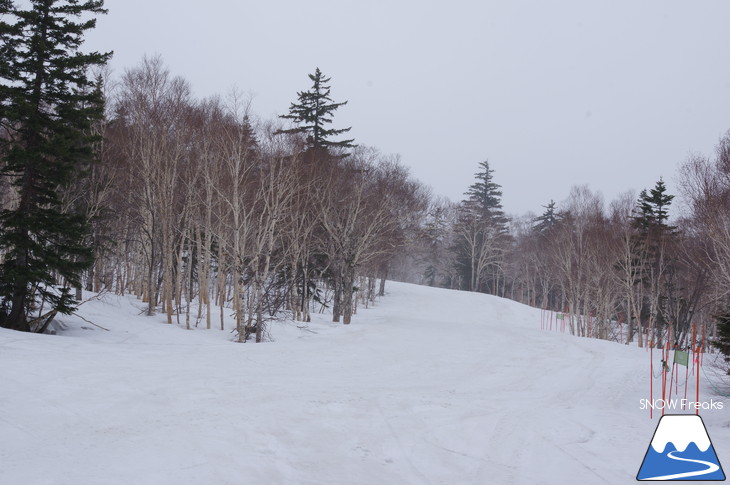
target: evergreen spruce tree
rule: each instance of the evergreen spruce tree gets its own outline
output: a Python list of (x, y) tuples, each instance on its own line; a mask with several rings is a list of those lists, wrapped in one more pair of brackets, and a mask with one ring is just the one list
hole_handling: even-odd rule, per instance
[(502, 195), (501, 186), (493, 181), (493, 175), (494, 170), (490, 168), (488, 160), (479, 163), (480, 170), (475, 175), (476, 181), (469, 188), (465, 195), (469, 196), (465, 202), (468, 207), (477, 211), (480, 215), (484, 222), (498, 233), (506, 233), (507, 220), (502, 209), (501, 200)]
[(475, 174), (476, 180), (465, 194), (468, 198), (462, 202), (460, 212), (456, 226), (457, 237), (454, 246), (456, 271), (460, 275), (462, 288), (472, 291), (489, 291), (496, 294), (502, 278), (502, 262), (508, 241), (507, 220), (502, 209), (500, 185), (493, 181), (493, 172), (487, 160), (479, 163), (480, 170)]
[[(62, 205), (60, 193), (82, 175), (93, 158), (91, 124), (103, 115), (103, 97), (89, 76), (89, 68), (105, 64), (111, 54), (80, 53), (84, 32), (96, 26), (93, 14), (105, 13), (102, 0), (31, 0), (25, 10), (5, 0), (0, 0), (0, 125), (4, 133), (0, 138), (0, 176), (10, 179), (17, 197), (17, 203), (0, 211), (0, 252), (5, 256), (0, 271), (0, 323), (3, 327), (27, 331), (34, 330), (29, 321), (30, 314), (41, 302), (53, 312), (69, 313), (76, 309), (68, 287), (80, 285), (80, 272), (90, 264), (92, 252), (83, 242), (88, 227), (84, 215)], [(53, 287), (59, 282), (65, 283), (59, 293)]]
[(641, 279), (638, 283), (644, 285), (645, 299), (641, 311), (643, 321), (661, 327), (671, 322), (678, 334), (689, 329), (689, 316), (686, 311), (686, 304), (677, 295), (676, 279), (671, 276), (677, 272), (674, 268), (676, 262), (668, 249), (677, 234), (676, 227), (669, 224), (669, 207), (675, 195), (667, 194), (667, 189), (661, 177), (652, 190), (641, 190), (632, 223), (636, 233), (633, 239), (634, 250), (637, 255), (634, 261)]
[[(730, 306), (714, 317), (716, 321), (717, 338), (714, 344), (723, 355), (726, 362), (730, 362)], [(727, 372), (730, 374), (730, 367)]]
[(548, 234), (551, 230), (559, 221), (559, 215), (556, 210), (556, 204), (552, 199), (547, 206), (542, 206), (545, 210), (542, 215), (532, 220), (535, 223), (532, 230), (542, 235)]
[(659, 231), (664, 232), (670, 232), (676, 229), (672, 226), (668, 225), (669, 214), (668, 209), (675, 195), (666, 194), (667, 188), (661, 177), (653, 189), (647, 193), (646, 189), (642, 190), (637, 204), (638, 214), (634, 219), (635, 226), (643, 233)]
[(350, 131), (351, 127), (342, 129), (326, 128), (331, 123), (334, 111), (345, 105), (347, 101), (336, 103), (330, 98), (330, 88), (328, 84), (332, 78), (325, 78), (320, 69), (316, 68), (315, 73), (308, 75), (313, 84), (309, 91), (298, 92), (298, 103), (292, 103), (289, 109), (289, 114), (280, 116), (281, 118), (292, 120), (297, 126), (293, 128), (279, 131), (278, 133), (300, 133), (305, 134), (308, 147), (316, 151), (323, 150), (329, 152), (334, 148), (352, 148), (356, 146), (352, 143), (354, 139), (335, 141), (331, 138)]

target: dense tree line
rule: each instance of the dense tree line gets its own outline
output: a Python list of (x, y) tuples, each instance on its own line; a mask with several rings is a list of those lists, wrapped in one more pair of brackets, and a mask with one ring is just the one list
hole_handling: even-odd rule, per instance
[[(92, 225), (98, 256), (87, 280), (87, 289), (98, 291), (105, 288), (142, 297), (150, 315), (161, 309), (170, 323), (184, 318), (186, 325), (224, 325), (226, 313), (233, 312), (239, 340), (264, 339), (266, 321), (286, 313), (306, 322), (311, 312), (330, 307), (335, 321), (351, 322), (357, 299), (370, 302), (375, 296), (374, 278), (385, 276), (389, 259), (398, 251), (426, 204), (426, 193), (402, 165), (372, 149), (354, 146), (350, 140), (340, 144), (330, 138), (344, 130), (321, 130), (321, 120), (330, 120), (331, 111), (314, 112), (314, 125), (294, 116), (295, 128), (284, 129), (279, 123), (255, 121), (247, 102), (237, 95), (200, 101), (193, 99), (186, 81), (169, 73), (159, 58), (152, 58), (125, 72), (109, 103), (109, 115), (104, 124), (102, 161), (97, 168), (109, 189), (97, 194), (105, 200), (93, 202), (107, 212)], [(318, 69), (312, 92), (328, 86)]]
[(109, 55), (79, 53), (83, 31), (95, 26), (93, 20), (77, 23), (68, 20), (86, 14), (103, 13), (102, 2), (36, 1), (26, 11), (2, 1), (3, 35), (2, 94), (0, 233), (0, 325), (21, 330), (42, 331), (55, 314), (74, 312), (73, 288), (130, 294), (144, 300), (148, 314), (163, 312), (168, 323), (225, 327), (228, 314), (233, 314), (239, 341), (265, 339), (267, 321), (285, 315), (308, 322), (311, 312), (330, 308), (334, 321), (350, 322), (359, 302), (367, 305), (383, 287), (389, 264), (416, 230), (428, 200), (428, 193), (395, 158), (335, 137), (350, 130), (331, 128), (334, 112), (344, 104), (331, 100), (329, 80), (318, 68), (310, 77), (313, 87), (300, 93), (281, 122), (257, 120), (245, 99), (235, 93), (225, 98), (194, 99), (187, 81), (168, 72), (160, 58), (147, 58), (115, 79), (102, 69), (92, 76), (89, 68), (103, 66)]
[(601, 196), (584, 186), (573, 187), (568, 198), (560, 204), (550, 201), (541, 215), (506, 218), (501, 209), (501, 191), (487, 162), (482, 162), (463, 202), (435, 201), (431, 206), (418, 243), (412, 249), (420, 255), (412, 261), (422, 274), (420, 281), (426, 284), (496, 294), (535, 306), (565, 313), (569, 332), (578, 335), (647, 345), (647, 340), (660, 346), (670, 338), (673, 345), (685, 346), (695, 330), (715, 340), (719, 335), (715, 324), (726, 325), (730, 291), (730, 133), (720, 140), (714, 157), (695, 156), (682, 165), (680, 189), (687, 208), (681, 218), (676, 210), (669, 222), (675, 196), (668, 193), (663, 179), (639, 194), (626, 193), (606, 206)]
[(386, 277), (463, 290), (491, 293), (568, 314), (568, 329), (576, 335), (658, 345), (668, 341), (684, 346), (696, 325), (724, 349), (730, 346), (730, 133), (721, 139), (713, 156), (693, 156), (681, 167), (681, 194), (687, 208), (681, 218), (663, 180), (637, 194), (626, 193), (606, 206), (599, 194), (577, 186), (561, 204), (550, 201), (540, 216), (506, 217), (501, 204), (502, 190), (488, 161), (481, 162), (462, 202), (435, 199), (395, 158), (340, 137), (351, 129), (332, 127), (335, 112), (347, 102), (333, 102), (329, 80), (318, 68), (309, 77), (312, 87), (300, 92), (282, 119), (263, 122), (252, 113), (248, 101), (235, 92), (225, 98), (195, 99), (186, 80), (169, 73), (160, 58), (148, 58), (114, 78), (102, 68), (109, 54), (80, 54), (82, 36), (95, 22), (78, 18), (104, 12), (103, 1), (33, 0), (26, 11), (0, 1), (0, 326), (41, 332), (57, 313), (74, 312), (72, 288), (113, 292), (137, 295), (150, 315), (163, 312), (168, 323), (225, 328), (228, 315), (233, 315), (239, 341), (264, 340), (268, 320), (284, 316), (307, 322), (312, 312), (330, 309), (334, 320), (350, 323), (359, 303), (367, 305), (383, 289)]

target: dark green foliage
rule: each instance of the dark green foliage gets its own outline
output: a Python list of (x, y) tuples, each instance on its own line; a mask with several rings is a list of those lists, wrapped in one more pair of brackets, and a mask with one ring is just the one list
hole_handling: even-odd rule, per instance
[(543, 214), (533, 220), (534, 223), (533, 230), (542, 235), (547, 235), (559, 221), (560, 219), (559, 215), (556, 210), (556, 204), (552, 199), (547, 206), (542, 206), (546, 209)]
[(501, 264), (508, 242), (507, 219), (504, 214), (501, 203), (501, 186), (493, 181), (493, 172), (487, 160), (479, 163), (480, 170), (474, 175), (476, 180), (465, 194), (469, 198), (462, 202), (455, 228), (458, 235), (453, 248), (455, 255), (455, 268), (461, 279), (461, 287), (473, 291), (490, 291), (496, 293), (502, 273)]
[(493, 181), (493, 174), (494, 170), (490, 168), (488, 160), (479, 163), (480, 170), (475, 175), (476, 182), (470, 186), (467, 192), (464, 194), (468, 196), (466, 204), (471, 208), (477, 211), (484, 220), (485, 223), (500, 232), (506, 232), (506, 228), (507, 218), (505, 217), (502, 209), (501, 200), (502, 195), (501, 186)]
[(292, 120), (297, 126), (291, 129), (282, 130), (278, 133), (300, 133), (305, 135), (308, 148), (316, 150), (323, 149), (328, 150), (334, 148), (352, 148), (354, 139), (335, 141), (331, 138), (352, 130), (351, 127), (341, 129), (325, 128), (332, 123), (333, 112), (348, 102), (335, 103), (330, 97), (330, 88), (328, 84), (331, 78), (325, 78), (318, 67), (313, 74), (308, 75), (313, 84), (310, 90), (297, 93), (299, 102), (291, 104), (288, 115), (281, 115), (281, 118)]
[(642, 232), (658, 231), (672, 231), (674, 227), (668, 225), (668, 209), (674, 197), (666, 193), (667, 189), (661, 177), (653, 189), (652, 188), (648, 194), (646, 190), (642, 190), (637, 204), (638, 214), (634, 219), (635, 226)]
[[(730, 362), (730, 307), (725, 309), (715, 316), (717, 333), (717, 339), (714, 344), (725, 357), (726, 362)], [(728, 370), (728, 374), (730, 374), (730, 370)]]
[(680, 297), (682, 286), (677, 278), (678, 270), (678, 262), (672, 246), (678, 243), (678, 234), (675, 226), (669, 225), (669, 208), (675, 195), (667, 194), (667, 189), (661, 177), (652, 190), (641, 190), (632, 222), (635, 232), (632, 241), (634, 252), (637, 256), (633, 263), (637, 269), (636, 273), (640, 280), (636, 283), (643, 285), (650, 300), (641, 309), (642, 320), (646, 322), (653, 320), (657, 326), (661, 327), (671, 323), (677, 335), (684, 335), (689, 329), (691, 313), (687, 300)]
[(103, 100), (99, 89), (89, 77), (88, 68), (104, 64), (111, 54), (79, 53), (84, 32), (96, 26), (89, 14), (105, 13), (103, 1), (53, 0), (32, 0), (27, 10), (12, 6), (9, 2), (0, 0), (0, 118), (0, 127), (4, 136), (0, 137), (0, 176), (9, 179), (17, 195), (17, 203), (0, 211), (0, 252), (4, 253), (4, 262), (0, 270), (0, 324), (5, 327), (29, 331), (28, 316), (41, 299), (52, 309), (64, 313), (73, 312), (74, 304), (68, 290), (57, 292), (52, 287), (59, 280), (72, 287), (79, 285), (79, 273), (90, 264), (92, 251), (82, 243), (87, 231), (86, 217), (78, 208), (61, 200), (60, 193), (84, 173), (93, 159), (91, 124), (103, 115)]

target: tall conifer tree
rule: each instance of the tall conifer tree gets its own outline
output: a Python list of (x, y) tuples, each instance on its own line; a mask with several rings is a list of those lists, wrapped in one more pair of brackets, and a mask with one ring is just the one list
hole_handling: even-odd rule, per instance
[(676, 227), (669, 224), (669, 208), (674, 196), (667, 193), (666, 185), (660, 177), (653, 189), (641, 191), (637, 204), (632, 224), (636, 232), (633, 242), (637, 256), (634, 263), (641, 278), (640, 283), (644, 285), (647, 297), (642, 309), (642, 313), (646, 320), (653, 325), (660, 326), (668, 324), (671, 310), (675, 310), (672, 320), (677, 331), (688, 326), (686, 311), (683, 315), (678, 314), (680, 310), (686, 310), (686, 303), (677, 299), (677, 282), (673, 276), (676, 272), (676, 259), (668, 249), (677, 236)]
[(330, 88), (329, 83), (331, 78), (325, 77), (318, 67), (314, 74), (308, 75), (313, 84), (309, 91), (298, 92), (298, 103), (292, 103), (289, 109), (289, 114), (279, 117), (293, 121), (297, 126), (293, 128), (279, 131), (282, 133), (301, 133), (306, 135), (306, 140), (309, 148), (316, 150), (324, 149), (328, 151), (333, 148), (352, 148), (354, 139), (336, 141), (331, 138), (350, 131), (351, 127), (340, 129), (326, 128), (331, 123), (334, 111), (347, 104), (347, 101), (336, 103), (330, 97)]
[(555, 201), (551, 200), (547, 206), (543, 206), (545, 210), (543, 214), (533, 219), (534, 227), (533, 225), (533, 230), (539, 234), (543, 235), (547, 235), (559, 221), (560, 217), (557, 211)]
[(494, 293), (499, 284), (501, 265), (506, 244), (508, 220), (504, 214), (501, 202), (502, 193), (500, 185), (493, 181), (493, 171), (486, 160), (479, 163), (479, 170), (475, 175), (475, 181), (464, 194), (469, 198), (462, 202), (456, 228), (458, 236), (454, 248), (456, 255), (456, 269), (461, 275), (463, 288), (473, 291), (486, 291), (491, 288)]
[[(4, 261), (0, 269), (0, 325), (17, 330), (32, 331), (29, 321), (30, 312), (43, 300), (47, 308), (63, 313), (73, 312), (74, 304), (67, 286), (79, 285), (80, 272), (90, 264), (92, 251), (82, 243), (88, 227), (84, 215), (62, 205), (60, 192), (84, 172), (93, 159), (91, 123), (103, 115), (103, 97), (90, 76), (89, 68), (105, 64), (112, 53), (80, 53), (84, 33), (95, 26), (94, 14), (105, 13), (102, 0), (31, 0), (25, 9), (14, 6), (11, 2), (0, 0), (0, 122), (4, 136), (0, 137), (0, 175), (11, 180), (18, 199), (15, 204), (0, 211), (0, 252), (4, 253)], [(53, 288), (58, 281), (66, 283), (59, 293)]]
[(661, 177), (656, 183), (654, 188), (647, 192), (646, 189), (642, 190), (637, 204), (638, 214), (634, 219), (635, 226), (642, 232), (656, 231), (665, 232), (670, 232), (675, 229), (673, 226), (668, 225), (669, 214), (668, 210), (675, 195), (667, 194), (667, 188)]
[(490, 168), (488, 160), (479, 163), (480, 170), (475, 174), (476, 181), (471, 185), (465, 195), (469, 196), (466, 202), (469, 207), (478, 211), (486, 224), (499, 233), (506, 232), (506, 227), (507, 219), (504, 214), (502, 207), (501, 200), (502, 195), (501, 186), (494, 181), (493, 174), (494, 170)]

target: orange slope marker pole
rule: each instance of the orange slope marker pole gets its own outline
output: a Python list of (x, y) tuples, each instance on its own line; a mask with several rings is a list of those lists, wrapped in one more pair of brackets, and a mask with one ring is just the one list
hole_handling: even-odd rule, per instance
[[(673, 363), (670, 374), (669, 383), (668, 401), (671, 402), (672, 396), (673, 385), (673, 381), (675, 374), (675, 370), (676, 364), (674, 360), (672, 355)], [(670, 358), (671, 352), (668, 344), (667, 361)]]
[(696, 325), (694, 322), (692, 325), (692, 335), (690, 343), (690, 347), (692, 355), (692, 376), (694, 376), (695, 371), (696, 341)]
[(650, 400), (652, 404), (652, 405), (649, 406), (650, 414), (650, 419), (653, 419), (653, 364), (653, 347), (651, 351), (650, 349)]
[[(662, 403), (664, 403), (665, 395), (665, 387), (666, 383), (665, 376), (666, 363), (665, 356), (665, 349), (666, 348), (662, 347), (662, 361), (661, 365), (662, 365), (661, 371), (662, 375), (662, 385), (661, 383), (662, 391)], [(662, 417), (664, 414), (664, 405), (662, 408)]]
[[(675, 372), (676, 364), (674, 361), (674, 357), (678, 349), (676, 342), (677, 339), (676, 334), (676, 330), (670, 325), (670, 329), (669, 333), (671, 337), (671, 340), (675, 342), (673, 345), (674, 353), (672, 356), (673, 361), (672, 374), (674, 377), (675, 382), (674, 383), (674, 393), (678, 395), (678, 372)], [(670, 378), (670, 388), (672, 381)], [(674, 331), (674, 335), (672, 335), (672, 330)], [(671, 390), (670, 393), (671, 396)]]
[(698, 407), (699, 399), (700, 376), (700, 349), (698, 344), (696, 357), (697, 361), (696, 382), (696, 397), (695, 404), (696, 412), (695, 414), (699, 415), (699, 405)]
[(686, 373), (685, 382), (684, 391), (683, 410), (684, 408), (684, 404), (686, 403), (687, 395), (688, 384), (689, 372), (689, 365), (687, 365), (686, 368)]
[[(664, 345), (665, 350), (663, 353), (664, 357), (664, 361), (662, 371), (662, 398), (663, 402), (662, 411), (662, 417), (665, 413), (666, 403), (666, 381), (668, 366), (667, 362), (669, 358), (669, 344), (668, 340), (665, 346)], [(671, 376), (670, 378), (670, 394), (671, 392)]]

